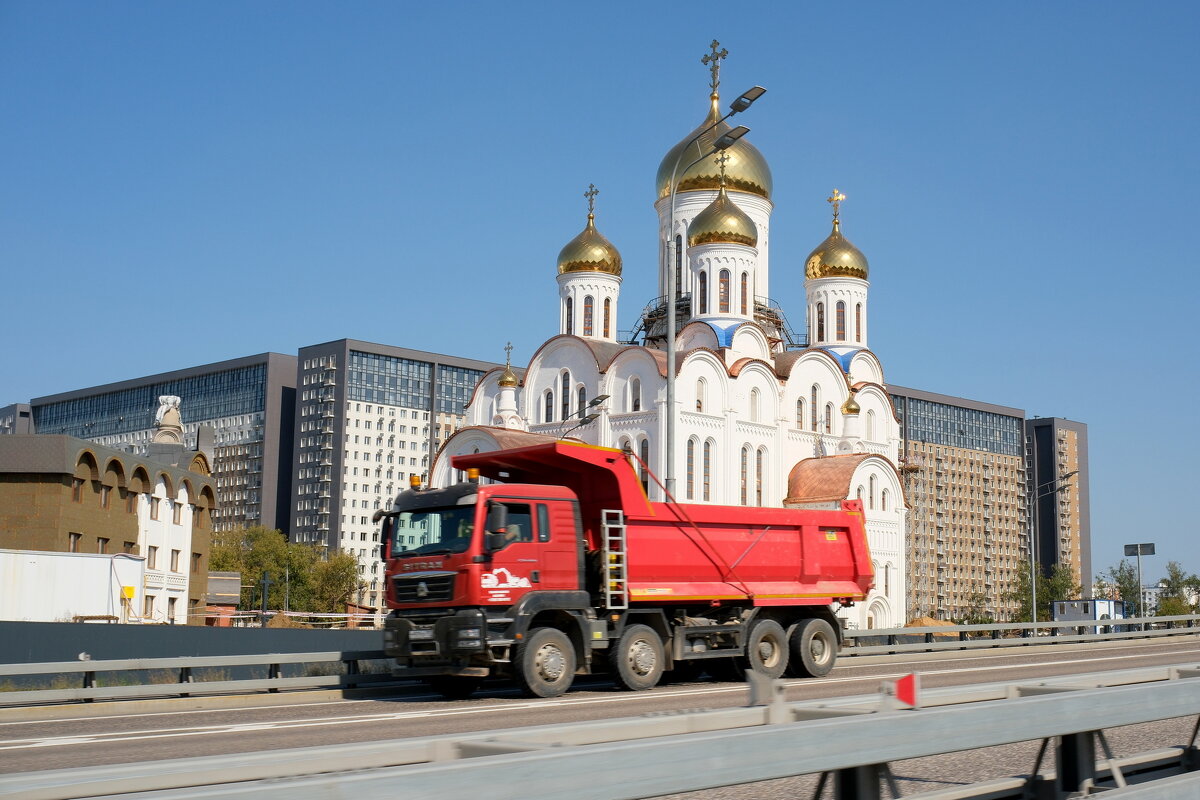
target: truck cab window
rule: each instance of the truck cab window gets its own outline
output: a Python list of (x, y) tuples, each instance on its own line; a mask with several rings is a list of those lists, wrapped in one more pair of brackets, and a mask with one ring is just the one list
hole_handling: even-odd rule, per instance
[(538, 542), (546, 542), (550, 541), (551, 531), (548, 516), (548, 511), (547, 506), (543, 504), (537, 505), (538, 527)]
[(504, 503), (507, 509), (507, 528), (505, 532), (505, 545), (514, 543), (533, 542), (533, 523), (531, 506), (527, 504)]

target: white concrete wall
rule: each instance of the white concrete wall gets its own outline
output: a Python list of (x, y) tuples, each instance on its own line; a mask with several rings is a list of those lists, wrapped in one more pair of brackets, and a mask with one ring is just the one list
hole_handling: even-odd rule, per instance
[(127, 621), (122, 604), (122, 586), (134, 586), (134, 597), (127, 608), (140, 609), (143, 595), (144, 561), (140, 556), (9, 550), (0, 550), (0, 619), (16, 621), (70, 621), (77, 616), (94, 616), (111, 615)]

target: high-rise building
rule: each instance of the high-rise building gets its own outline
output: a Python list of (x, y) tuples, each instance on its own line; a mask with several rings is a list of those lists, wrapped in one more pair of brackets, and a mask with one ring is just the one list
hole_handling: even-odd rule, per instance
[(384, 345), (345, 339), (302, 348), (298, 354), (297, 399), (291, 540), (349, 551), (358, 558), (363, 585), (359, 603), (377, 607), (383, 605), (378, 526), (372, 517), (377, 509), (388, 507), (396, 494), (407, 487), (412, 476), (426, 480), (432, 458), (441, 444), (462, 425), (464, 409), (484, 372), (497, 364)]
[[(161, 396), (179, 396), (186, 445), (196, 448), (199, 426), (212, 425), (216, 439), (201, 446), (210, 453), (219, 506), (214, 510), (213, 529), (219, 531), (257, 525), (287, 530), (291, 491), (292, 435), (296, 379), (296, 357), (274, 353), (266, 353), (37, 398), (30, 401), (34, 433), (65, 434), (138, 455), (146, 455), (155, 430), (155, 416)], [(12, 407), (19, 423), (21, 404)]]
[(888, 388), (902, 427), (901, 467), (909, 509), (906, 542), (909, 618), (927, 617), (950, 620), (987, 616), (997, 619), (1009, 619), (1019, 604), (1006, 598), (1015, 588), (1028, 545), (1025, 505), (1026, 470), (1023, 455), (1023, 410), (892, 385)]
[(1090, 512), (1087, 429), (1086, 424), (1059, 418), (1035, 418), (1025, 421), (1024, 430), (1028, 496), (1036, 542), (1036, 557), (1043, 575), (1048, 575), (1055, 564), (1068, 565), (1076, 583), (1082, 587), (1084, 597), (1089, 597), (1091, 587)]

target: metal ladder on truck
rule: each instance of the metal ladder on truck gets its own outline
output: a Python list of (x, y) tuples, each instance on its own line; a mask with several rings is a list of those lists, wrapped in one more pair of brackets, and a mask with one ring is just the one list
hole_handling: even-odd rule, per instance
[(603, 567), (604, 600), (607, 608), (619, 610), (628, 609), (628, 593), (626, 563), (626, 528), (623, 511), (606, 509), (602, 513)]

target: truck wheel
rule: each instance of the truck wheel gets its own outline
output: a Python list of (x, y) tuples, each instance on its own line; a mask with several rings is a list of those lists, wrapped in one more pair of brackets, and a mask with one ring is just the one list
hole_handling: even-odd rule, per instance
[(823, 619), (811, 618), (799, 622), (795, 627), (790, 638), (791, 661), (793, 674), (803, 677), (821, 677), (829, 673), (835, 662), (837, 650), (837, 637), (831, 625)]
[(647, 626), (638, 624), (626, 627), (616, 643), (610, 650), (609, 659), (615, 682), (619, 687), (629, 690), (637, 691), (651, 688), (658, 684), (663, 674), (665, 658), (662, 640), (654, 630)]
[(745, 664), (747, 668), (772, 679), (780, 677), (788, 666), (789, 658), (789, 644), (786, 632), (778, 622), (770, 619), (763, 619), (755, 623), (750, 632), (746, 646)]
[(482, 682), (482, 678), (441, 675), (429, 679), (429, 686), (436, 692), (449, 700), (460, 700), (469, 698), (478, 689)]
[(566, 692), (572, 683), (576, 667), (575, 649), (569, 639), (563, 632), (553, 628), (538, 628), (531, 631), (524, 642), (517, 647), (515, 668), (516, 676), (525, 693), (529, 696), (546, 698), (558, 696)]

